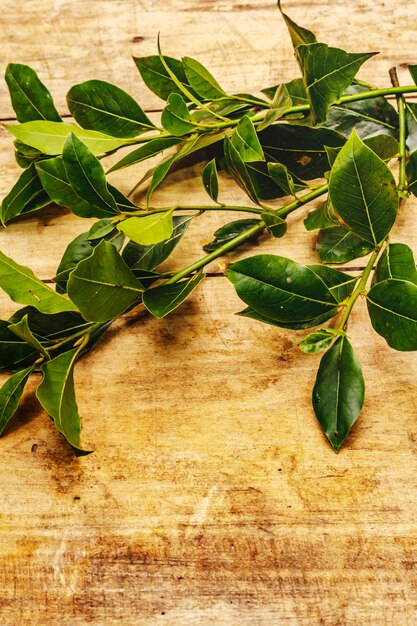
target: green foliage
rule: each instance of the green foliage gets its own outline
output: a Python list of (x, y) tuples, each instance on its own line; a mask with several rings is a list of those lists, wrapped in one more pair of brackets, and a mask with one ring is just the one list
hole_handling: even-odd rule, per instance
[(6, 69), (5, 78), (9, 91), (13, 108), (16, 114), (17, 120), (22, 123), (37, 120), (46, 120), (58, 122), (63, 122), (55, 107), (50, 93), (40, 80), (35, 71), (27, 65), (10, 63)]

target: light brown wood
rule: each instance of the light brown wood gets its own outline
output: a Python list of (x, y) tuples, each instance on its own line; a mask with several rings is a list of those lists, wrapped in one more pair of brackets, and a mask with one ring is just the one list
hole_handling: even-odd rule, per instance
[[(310, 397), (319, 358), (302, 354), (296, 344), (306, 333), (285, 332), (233, 315), (244, 307), (221, 272), (225, 262), (253, 251), (275, 252), (303, 262), (315, 262), (314, 234), (304, 232), (304, 209), (291, 217), (289, 233), (283, 240), (265, 240), (207, 268), (218, 275), (206, 279), (188, 302), (161, 322), (143, 313), (132, 313), (115, 325), (100, 345), (76, 366), (76, 384), (85, 442), (96, 449), (91, 456), (76, 460), (34, 398), (35, 380), (0, 445), (4, 465), (0, 481), (0, 625), (146, 625), (241, 625), (410, 626), (417, 622), (416, 579), (417, 499), (416, 355), (391, 351), (370, 328), (364, 301), (355, 307), (350, 332), (363, 367), (367, 386), (365, 407), (344, 449), (336, 456), (328, 447), (312, 412)], [(114, 82), (132, 93), (148, 108), (160, 108), (161, 102), (145, 93), (128, 55), (155, 53), (155, 33), (161, 29), (167, 54), (190, 54), (206, 62), (227, 89), (248, 90), (294, 76), (296, 69), (289, 41), (273, 3), (221, 0), (143, 2), (31, 0), (24, 6), (5, 0), (0, 28), (3, 61), (25, 62), (35, 67), (52, 90), (62, 112), (67, 90), (72, 83), (94, 77)], [(416, 19), (408, 1), (298, 2), (287, 0), (285, 8), (296, 20), (314, 29), (325, 42), (355, 50), (382, 49), (362, 76), (383, 86), (389, 66), (404, 61), (417, 62), (415, 47)], [(42, 279), (50, 279), (66, 244), (90, 223), (53, 208), (27, 220), (21, 220), (0, 233), (0, 250), (31, 266)], [(187, 173), (178, 172), (155, 195), (155, 204), (206, 202), (198, 164)], [(169, 264), (178, 268), (201, 256), (201, 246), (226, 217), (211, 213), (198, 219)], [(0, 136), (0, 194), (8, 191), (19, 170), (14, 162), (10, 139), (3, 130)], [(393, 240), (409, 243), (417, 253), (415, 221), (416, 200), (406, 204), (393, 233)], [(127, 192), (145, 170), (141, 165), (114, 175), (114, 183)], [(226, 178), (221, 182), (225, 201), (237, 203), (245, 200), (237, 187)], [(2, 119), (13, 115), (4, 85), (0, 97)], [(2, 294), (0, 304), (4, 319), (17, 307)], [(361, 259), (351, 264), (353, 271), (362, 265)]]

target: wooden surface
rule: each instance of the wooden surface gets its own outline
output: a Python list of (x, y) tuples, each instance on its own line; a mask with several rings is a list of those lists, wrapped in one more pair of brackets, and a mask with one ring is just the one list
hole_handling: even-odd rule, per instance
[[(319, 358), (301, 354), (296, 345), (303, 335), (275, 329), (233, 315), (243, 307), (221, 272), (225, 259), (209, 267), (212, 274), (189, 301), (162, 322), (134, 312), (118, 323), (98, 349), (78, 364), (76, 372), (79, 407), (84, 419), (83, 440), (95, 448), (94, 455), (76, 460), (33, 399), (33, 385), (0, 445), (3, 462), (0, 505), (0, 625), (207, 625), (414, 625), (417, 621), (417, 498), (416, 356), (394, 352), (370, 328), (363, 302), (355, 310), (350, 331), (363, 366), (367, 386), (365, 407), (344, 449), (336, 456), (325, 442), (311, 409), (310, 396)], [(166, 54), (195, 56), (205, 62), (227, 89), (250, 90), (293, 77), (296, 68), (289, 41), (273, 2), (214, 0), (142, 2), (138, 0), (30, 0), (25, 4), (4, 0), (0, 27), (2, 67), (11, 61), (31, 64), (53, 92), (61, 112), (65, 112), (65, 93), (72, 84), (93, 77), (114, 82), (137, 97), (147, 109), (159, 110), (161, 102), (143, 89), (129, 55), (154, 53), (156, 32), (161, 29)], [(387, 71), (394, 63), (417, 62), (415, 3), (407, 0), (317, 2), (288, 0), (284, 6), (295, 19), (315, 30), (321, 40), (353, 50), (382, 50), (360, 74), (378, 85), (387, 85)], [(55, 208), (0, 232), (0, 249), (31, 266), (43, 279), (50, 279), (66, 244), (89, 224)], [(304, 232), (301, 213), (291, 217), (291, 229), (284, 241), (264, 240), (261, 247), (307, 263), (316, 260), (313, 234)], [(181, 203), (204, 198), (197, 164), (187, 174), (179, 173), (154, 196), (159, 204), (181, 198)], [(224, 219), (212, 214), (204, 216), (177, 251), (172, 263), (179, 267), (201, 255), (201, 245)], [(4, 195), (18, 174), (8, 136), (0, 134), (0, 191)], [(397, 223), (392, 240), (405, 241), (417, 251), (414, 214), (417, 202), (410, 202)], [(128, 191), (144, 171), (140, 166), (115, 175), (114, 182)], [(243, 196), (227, 179), (222, 184), (224, 200), (239, 202)], [(14, 117), (4, 84), (0, 91), (1, 119)], [(15, 306), (1, 296), (2, 318)]]

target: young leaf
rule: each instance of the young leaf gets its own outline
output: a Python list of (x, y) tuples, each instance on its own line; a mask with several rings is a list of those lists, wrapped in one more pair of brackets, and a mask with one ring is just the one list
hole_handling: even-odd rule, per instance
[(361, 366), (347, 337), (341, 336), (324, 355), (321, 360), (312, 396), (314, 410), (324, 432), (333, 448), (337, 453), (362, 409), (365, 388)]
[(310, 354), (315, 354), (327, 349), (334, 339), (336, 334), (326, 329), (320, 329), (310, 334), (299, 343), (298, 346), (303, 352)]
[(295, 185), (294, 180), (292, 176), (289, 172), (286, 166), (280, 163), (274, 163), (268, 162), (268, 171), (274, 181), (282, 190), (285, 195), (295, 195)]
[(265, 211), (261, 213), (261, 219), (265, 224), (269, 232), (276, 238), (280, 238), (285, 235), (287, 229), (287, 225), (286, 221), (279, 216), (275, 214)]
[(105, 322), (118, 316), (124, 312), (136, 301), (143, 290), (142, 286), (128, 267), (112, 244), (103, 240), (94, 249), (93, 254), (79, 263), (70, 275), (67, 286), (68, 294), (75, 303), (86, 320), (94, 322)]
[(375, 284), (367, 294), (367, 305), (372, 325), (376, 332), (385, 338), (389, 346), (397, 350), (404, 351), (417, 350), (417, 285), (411, 281), (392, 278)]
[(334, 227), (340, 224), (333, 214), (330, 201), (327, 198), (320, 206), (315, 209), (310, 210), (303, 222), (305, 227), (307, 231), (310, 231), (318, 229), (325, 229)]
[(40, 80), (35, 71), (27, 65), (10, 63), (6, 68), (5, 79), (9, 89), (12, 105), (18, 121), (23, 123), (35, 120), (46, 120), (62, 122), (61, 118), (55, 107), (50, 93)]
[(37, 210), (50, 203), (51, 200), (45, 191), (38, 176), (35, 165), (33, 163), (30, 167), (24, 170), (10, 192), (4, 198), (1, 205), (1, 222), (5, 224), (21, 214), (31, 212)]
[(0, 286), (10, 297), (15, 302), (34, 306), (35, 308), (44, 313), (55, 313), (74, 310), (74, 304), (68, 299), (54, 291), (35, 276), (29, 268), (18, 264), (0, 251)]
[(258, 255), (230, 264), (226, 275), (233, 284), (240, 298), (256, 312), (278, 321), (287, 322), (299, 322), (308, 321), (333, 309), (337, 306), (337, 301), (321, 279), (310, 269), (283, 257), (270, 255)]
[(2, 386), (0, 390), (0, 435), (2, 434), (6, 426), (16, 411), (24, 391), (25, 386), (34, 367), (31, 366), (16, 373), (9, 378)]
[(44, 347), (34, 335), (29, 327), (28, 319), (28, 315), (24, 315), (20, 321), (9, 325), (8, 329), (42, 355), (48, 360), (50, 358), (48, 353)]
[(62, 157), (68, 181), (74, 193), (90, 206), (90, 215), (101, 217), (118, 214), (118, 208), (114, 198), (108, 189), (104, 171), (100, 162), (84, 144), (72, 133), (66, 141), (63, 151)]
[[(143, 80), (148, 88), (159, 97), (166, 101), (171, 93), (181, 94), (182, 92), (169, 75), (158, 54), (145, 57), (132, 57), (140, 73)], [(188, 83), (183, 64), (180, 60), (168, 56), (164, 56), (164, 60), (180, 82), (188, 87)]]
[[(260, 220), (258, 219), (244, 219), (232, 221), (226, 224), (214, 232), (215, 239), (211, 242), (204, 245), (203, 249), (207, 252), (212, 252), (220, 247), (254, 225), (259, 224)], [(261, 233), (261, 231), (256, 235), (253, 237), (258, 237)]]
[(292, 124), (277, 124), (269, 127), (259, 133), (259, 139), (267, 161), (278, 162), (286, 166), (291, 173), (303, 180), (310, 180), (321, 177), (329, 169), (325, 146), (337, 147), (345, 144), (345, 138), (341, 135), (332, 130), (321, 128), (313, 128)]
[(135, 270), (142, 270), (150, 272), (156, 268), (168, 258), (180, 241), (186, 230), (192, 218), (191, 216), (173, 216), (173, 230), (170, 237), (158, 243), (147, 246), (140, 245), (130, 240), (123, 250), (122, 256), (127, 264), (136, 274)]
[(118, 87), (104, 81), (96, 80), (90, 80), (73, 86), (67, 94), (67, 102), (70, 112), (81, 127), (99, 131), (115, 137), (133, 137), (153, 129), (155, 127), (135, 100), (128, 94)]
[(203, 170), (202, 175), (203, 185), (211, 199), (215, 202), (218, 202), (218, 194), (219, 190), (218, 179), (216, 164), (216, 159), (214, 158), (206, 164)]
[(198, 273), (186, 279), (170, 285), (162, 285), (146, 290), (143, 295), (143, 302), (148, 311), (153, 314), (156, 318), (161, 318), (165, 316), (180, 305), (194, 290), (205, 277), (204, 273)]
[(181, 143), (182, 139), (178, 137), (164, 137), (150, 140), (135, 150), (132, 151), (109, 169), (107, 173), (110, 173), (124, 168), (143, 161), (155, 156), (164, 150)]
[(243, 116), (239, 122), (236, 128), (233, 132), (230, 138), (231, 144), (239, 154), (241, 160), (245, 163), (247, 163), (265, 160), (264, 154), (258, 138), (258, 136), (253, 123), (248, 116)]
[(190, 114), (182, 95), (173, 92), (168, 98), (166, 107), (163, 109), (161, 117), (161, 124), (166, 131), (171, 134), (179, 137), (192, 132), (195, 130), (196, 126)]
[(387, 165), (369, 148), (360, 140), (354, 130), (351, 136), (338, 154), (331, 171), (329, 185), (329, 192), (332, 203), (337, 214), (352, 232), (375, 246), (381, 243), (389, 232), (396, 218), (398, 206), (398, 196), (394, 177)]
[(310, 105), (310, 112), (313, 124), (324, 122), (330, 106), (339, 99), (345, 90), (352, 82), (362, 64), (377, 53), (362, 53), (356, 54), (348, 53), (340, 49), (330, 47), (322, 43), (311, 43), (307, 44), (300, 44), (297, 49), (297, 55), (303, 74), (304, 81)]
[(349, 261), (366, 255), (373, 249), (373, 245), (342, 226), (333, 226), (321, 230), (317, 240), (316, 249), (323, 263), (344, 263)]
[(56, 427), (64, 436), (78, 455), (88, 455), (91, 451), (81, 448), (80, 437), (81, 423), (75, 396), (73, 374), (75, 361), (78, 354), (78, 349), (65, 352), (49, 361), (42, 366), (43, 379), (36, 392), (37, 398), (45, 410), (52, 418)]
[(278, 86), (270, 106), (265, 115), (265, 118), (259, 123), (257, 128), (258, 132), (269, 126), (274, 122), (282, 117), (286, 113), (293, 103), (291, 96), (285, 84), (282, 84)]
[(74, 124), (39, 120), (41, 121), (31, 121), (16, 125), (5, 125), (4, 127), (21, 142), (38, 150), (45, 154), (54, 156), (62, 153), (66, 140), (71, 133), (76, 135), (87, 147), (95, 155), (106, 153), (125, 145), (129, 145), (134, 140), (127, 138), (128, 139), (112, 137), (98, 131), (82, 129)]
[(141, 245), (150, 245), (159, 243), (171, 237), (173, 230), (173, 210), (171, 210), (151, 215), (145, 215), (142, 217), (130, 217), (118, 223), (116, 227), (135, 242)]
[(202, 64), (190, 57), (183, 57), (182, 61), (186, 77), (189, 84), (198, 95), (204, 99), (213, 100), (226, 96), (226, 94), (214, 78)]
[(249, 307), (244, 310), (236, 314), (248, 318), (277, 327), (293, 330), (302, 330), (318, 326), (332, 318), (338, 313), (338, 308), (333, 308), (325, 313), (306, 321), (298, 322), (284, 322), (273, 319), (263, 314), (260, 314)]
[(417, 272), (413, 252), (407, 245), (399, 243), (390, 244), (386, 247), (377, 264), (374, 276), (374, 282), (380, 282), (391, 278), (407, 280), (417, 285)]

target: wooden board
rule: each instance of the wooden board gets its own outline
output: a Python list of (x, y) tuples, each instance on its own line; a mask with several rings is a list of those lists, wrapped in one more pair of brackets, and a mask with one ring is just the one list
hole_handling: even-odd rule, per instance
[[(224, 625), (414, 625), (417, 620), (416, 570), (417, 500), (416, 355), (389, 351), (384, 341), (370, 330), (364, 303), (355, 308), (350, 331), (364, 369), (367, 386), (366, 404), (345, 448), (337, 456), (329, 449), (312, 413), (310, 397), (319, 358), (302, 354), (296, 346), (305, 333), (283, 332), (233, 315), (243, 307), (222, 272), (227, 258), (208, 267), (214, 275), (204, 281), (192, 299), (160, 322), (143, 313), (132, 313), (114, 327), (100, 346), (77, 365), (76, 378), (84, 441), (96, 450), (91, 456), (76, 460), (34, 398), (35, 381), (0, 444), (4, 465), (0, 480), (0, 625), (35, 625)], [(287, 36), (273, 3), (215, 0), (140, 2), (114, 0), (83, 2), (29, 0), (24, 7), (4, 0), (1, 26), (3, 66), (10, 61), (30, 63), (52, 90), (61, 111), (65, 111), (65, 94), (71, 84), (94, 77), (117, 83), (137, 97), (149, 109), (159, 109), (162, 103), (144, 91), (128, 55), (155, 53), (155, 32), (162, 30), (165, 51), (175, 56), (188, 54), (204, 60), (228, 89), (249, 90), (294, 76), (296, 68)], [(417, 61), (414, 43), (417, 19), (406, 0), (375, 2), (317, 2), (288, 0), (284, 8), (297, 20), (314, 29), (324, 41), (354, 50), (379, 49), (383, 52), (362, 75), (383, 86), (391, 64)], [(42, 279), (50, 279), (66, 244), (90, 223), (53, 208), (29, 220), (22, 220), (0, 233), (0, 249), (31, 266)], [(282, 254), (303, 262), (315, 262), (314, 235), (305, 232), (302, 223), (305, 209), (290, 218), (289, 234), (282, 240), (269, 239), (236, 252), (236, 257), (261, 250)], [(156, 205), (205, 201), (200, 177), (200, 165), (185, 173), (178, 173), (154, 195)], [(213, 212), (198, 219), (170, 265), (180, 267), (201, 256), (201, 246), (226, 218)], [(13, 160), (10, 139), (0, 133), (0, 191), (4, 195), (19, 171)], [(411, 201), (401, 214), (392, 239), (407, 242), (417, 251), (414, 217), (417, 202)], [(145, 170), (141, 166), (115, 175), (115, 183), (127, 192)], [(242, 193), (228, 179), (221, 183), (225, 201), (243, 202)], [(1, 118), (13, 117), (4, 85), (0, 92)], [(1, 295), (2, 318), (16, 307)], [(361, 259), (350, 265), (354, 272), (362, 265)]]

